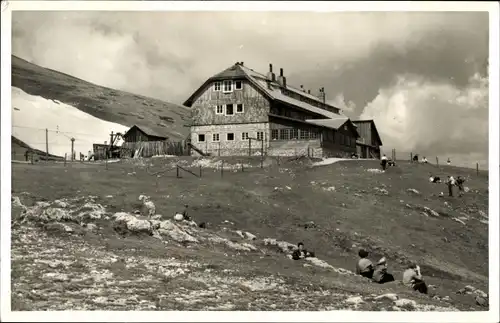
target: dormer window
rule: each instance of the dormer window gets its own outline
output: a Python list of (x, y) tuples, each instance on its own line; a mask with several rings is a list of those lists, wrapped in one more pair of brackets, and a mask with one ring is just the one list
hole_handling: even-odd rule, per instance
[(221, 91), (221, 82), (215, 82), (214, 85), (214, 91)]
[(235, 82), (235, 90), (241, 90), (242, 88), (242, 81), (240, 80), (236, 81)]
[(232, 92), (233, 90), (233, 82), (231, 81), (223, 81), (223, 92), (227, 92), (225, 93)]

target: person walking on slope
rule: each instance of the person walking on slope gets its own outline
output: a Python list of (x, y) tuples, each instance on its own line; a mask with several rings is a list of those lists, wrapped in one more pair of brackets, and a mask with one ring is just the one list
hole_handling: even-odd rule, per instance
[(423, 281), (419, 266), (413, 263), (406, 269), (406, 270), (403, 274), (403, 284), (407, 286), (412, 288), (414, 290), (424, 294), (427, 294), (428, 289), (426, 283)]
[(388, 159), (387, 158), (385, 154), (384, 154), (381, 159), (381, 165), (383, 170), (385, 171), (386, 169)]

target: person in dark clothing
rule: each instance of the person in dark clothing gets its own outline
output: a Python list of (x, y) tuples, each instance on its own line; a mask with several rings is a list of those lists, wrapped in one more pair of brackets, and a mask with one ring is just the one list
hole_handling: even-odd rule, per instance
[(304, 244), (301, 242), (299, 242), (298, 245), (298, 249), (293, 252), (292, 255), (292, 259), (295, 260), (303, 259), (309, 257), (314, 257), (314, 252), (308, 252), (308, 251), (304, 249)]
[(183, 219), (189, 221), (191, 221), (191, 217), (188, 214), (188, 205), (186, 205), (188, 204), (184, 205), (184, 209), (182, 213), (181, 214), (183, 215)]
[(369, 278), (371, 279), (373, 275), (374, 269), (373, 263), (368, 259), (367, 258), (369, 254), (368, 252), (363, 249), (361, 249), (358, 253), (358, 254), (360, 258), (356, 266), (356, 274), (360, 275), (364, 277)]
[(464, 187), (463, 185), (465, 181), (461, 176), (458, 176), (456, 182), (457, 187), (458, 185), (459, 192), (459, 196), (462, 196), (464, 191)]
[(384, 284), (383, 283), (395, 281), (394, 276), (391, 274), (387, 272), (387, 268), (386, 257), (382, 257), (375, 266), (372, 277), (373, 281), (374, 281), (380, 284)]
[(419, 157), (417, 153), (413, 158), (413, 162), (418, 162), (418, 157)]

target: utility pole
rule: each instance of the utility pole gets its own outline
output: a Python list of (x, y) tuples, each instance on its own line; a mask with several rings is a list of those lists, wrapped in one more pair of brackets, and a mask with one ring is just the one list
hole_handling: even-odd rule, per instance
[(71, 161), (74, 161), (74, 144), (75, 138), (71, 138)]
[(46, 127), (46, 162), (48, 162), (48, 130)]

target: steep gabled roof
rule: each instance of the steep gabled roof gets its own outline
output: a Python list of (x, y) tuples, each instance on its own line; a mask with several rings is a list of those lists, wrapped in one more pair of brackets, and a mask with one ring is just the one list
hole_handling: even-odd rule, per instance
[[(265, 96), (272, 100), (279, 101), (322, 116), (328, 118), (337, 118), (341, 115), (317, 107), (289, 96), (285, 95), (281, 92), (281, 86), (277, 81), (273, 82), (269, 81), (266, 76), (240, 64), (236, 64), (211, 77), (184, 102), (184, 105), (190, 107), (195, 99), (206, 87), (208, 85), (214, 81), (228, 79), (246, 79), (251, 83)], [(330, 106), (330, 105), (324, 103), (317, 97), (302, 91), (287, 84), (286, 89), (295, 93), (301, 96), (325, 105)]]
[(157, 137), (161, 138), (168, 139), (168, 136), (161, 134), (153, 129), (142, 125), (135, 125), (131, 127), (124, 135), (125, 137), (132, 129), (136, 128), (138, 129), (145, 134), (149, 136)]
[(355, 120), (351, 121), (357, 126), (358, 124), (365, 123), (370, 123), (371, 127), (375, 132), (377, 141), (378, 141), (379, 145), (380, 146), (384, 145), (383, 144), (378, 131), (376, 127), (375, 123), (373, 119), (366, 119), (364, 120)]
[(359, 134), (355, 126), (350, 120), (350, 119), (344, 116), (341, 116), (343, 117), (339, 117), (330, 119), (307, 119), (306, 122), (312, 124), (329, 128), (336, 130), (337, 130), (347, 123), (356, 134), (359, 138)]

